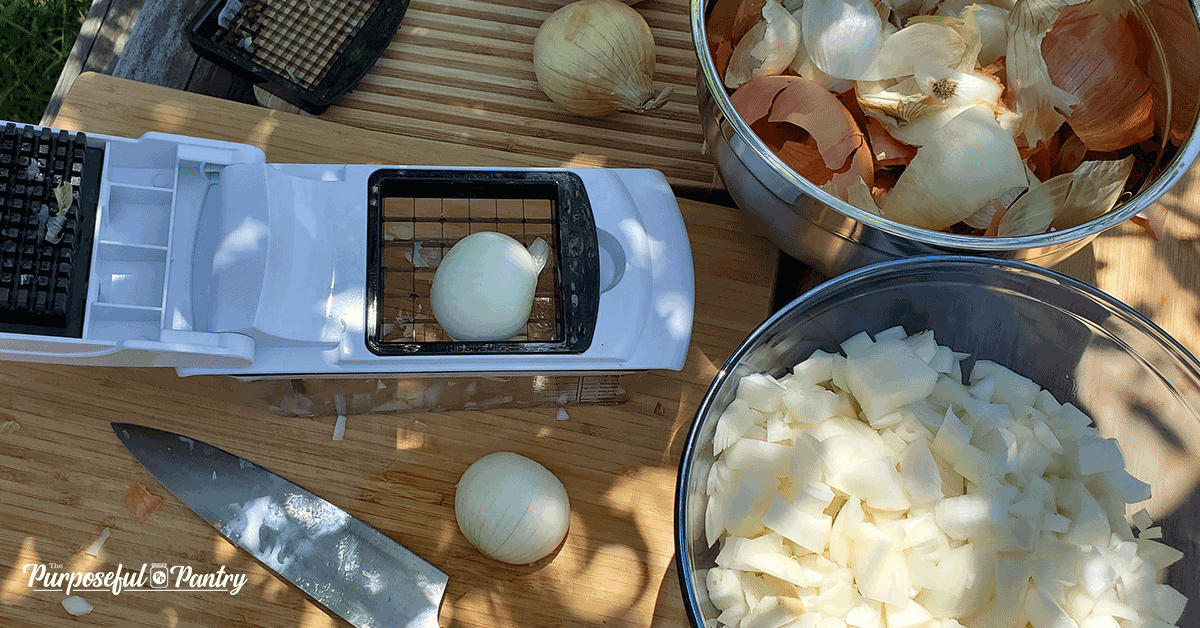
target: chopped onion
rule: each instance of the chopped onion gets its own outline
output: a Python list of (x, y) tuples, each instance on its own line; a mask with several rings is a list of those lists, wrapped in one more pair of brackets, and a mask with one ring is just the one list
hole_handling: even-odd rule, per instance
[[(706, 537), (720, 547), (706, 581), (719, 624), (733, 628), (917, 627), (1011, 628), (1029, 623), (1035, 628), (1110, 628), (1128, 625), (1168, 626), (1180, 618), (1187, 599), (1175, 589), (1154, 583), (1155, 574), (1184, 555), (1152, 538), (1161, 534), (1143, 510), (1132, 518), (1144, 533), (1135, 540), (1123, 515), (1125, 503), (1148, 496), (1148, 487), (1128, 474), (1116, 441), (1100, 438), (1088, 417), (1071, 403), (1062, 404), (1031, 380), (993, 361), (977, 360), (964, 386), (961, 372), (947, 374), (967, 356), (937, 344), (930, 331), (908, 336), (897, 326), (874, 335), (860, 333), (841, 344), (844, 357), (818, 352), (778, 378), (759, 373), (741, 379), (735, 400), (717, 422), (739, 436), (720, 450), (707, 475)], [(835, 414), (825, 406), (801, 403), (817, 389), (837, 398)]]

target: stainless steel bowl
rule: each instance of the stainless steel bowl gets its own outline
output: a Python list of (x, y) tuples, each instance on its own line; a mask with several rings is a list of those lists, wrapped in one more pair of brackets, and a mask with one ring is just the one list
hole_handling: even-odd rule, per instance
[(1194, 0), (1150, 0), (1145, 5), (1131, 4), (1134, 27), (1149, 25), (1144, 31), (1155, 44), (1150, 73), (1154, 85), (1158, 120), (1166, 122), (1164, 135), (1171, 140), (1154, 171), (1140, 191), (1112, 212), (1077, 227), (1035, 236), (1008, 238), (985, 238), (957, 235), (917, 228), (874, 216), (828, 194), (789, 168), (753, 133), (732, 106), (712, 58), (705, 29), (706, 17), (715, 0), (690, 0), (690, 22), (699, 64), (697, 79), (698, 105), (707, 145), (718, 172), (737, 205), (750, 216), (783, 251), (830, 277), (871, 263), (919, 255), (940, 254), (966, 254), (1027, 261), (1048, 266), (1068, 257), (1100, 233), (1130, 218), (1153, 203), (1181, 177), (1200, 151), (1200, 135), (1194, 132), (1200, 120), (1197, 96), (1200, 91), (1200, 68), (1195, 51), (1200, 49), (1200, 10)]
[(675, 530), (679, 579), (689, 619), (695, 628), (715, 628), (716, 611), (708, 600), (704, 573), (713, 566), (718, 547), (704, 541), (705, 478), (713, 460), (711, 443), (717, 420), (733, 397), (739, 378), (753, 372), (779, 373), (820, 349), (836, 353), (842, 341), (863, 330), (874, 333), (899, 324), (912, 333), (932, 328), (939, 344), (1008, 366), (1051, 391), (1061, 401), (1072, 401), (1091, 416), (1103, 436), (1118, 438), (1132, 474), (1151, 484), (1155, 498), (1132, 509), (1148, 508), (1165, 533), (1164, 542), (1185, 552), (1185, 558), (1168, 569), (1165, 579), (1191, 599), (1178, 626), (1200, 627), (1200, 516), (1200, 362), (1154, 324), (1124, 304), (1086, 284), (1027, 263), (970, 256), (929, 256), (871, 265), (829, 281), (798, 298), (753, 331), (724, 364), (701, 403), (683, 449), (676, 493)]

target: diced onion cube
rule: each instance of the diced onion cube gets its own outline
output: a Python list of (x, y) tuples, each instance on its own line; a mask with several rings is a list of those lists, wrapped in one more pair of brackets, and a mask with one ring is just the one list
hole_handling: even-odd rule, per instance
[(1102, 438), (1090, 435), (1079, 439), (1078, 444), (1078, 474), (1083, 476), (1124, 469), (1124, 460), (1115, 440)]
[(937, 380), (937, 373), (905, 343), (900, 341), (886, 340), (877, 343), (866, 349), (861, 356), (846, 358), (845, 375), (849, 390), (860, 403), (868, 420), (875, 419), (923, 398), (929, 394)]
[(749, 407), (745, 400), (736, 398), (729, 403), (718, 419), (714, 434), (713, 443), (714, 456), (720, 455), (727, 448), (742, 438), (746, 433), (763, 415), (759, 412)]
[(1151, 487), (1147, 484), (1130, 475), (1125, 469), (1117, 469), (1105, 474), (1115, 489), (1119, 491), (1123, 498), (1124, 502), (1128, 504), (1137, 503), (1147, 500), (1152, 496)]
[(935, 461), (926, 441), (922, 440), (915, 440), (907, 446), (900, 456), (899, 465), (904, 486), (912, 500), (918, 504), (927, 504), (943, 497), (942, 480)]
[(785, 378), (785, 385), (789, 387), (796, 387), (804, 389), (827, 382), (831, 380), (834, 360), (834, 354), (816, 350), (809, 358), (794, 367), (791, 374)]
[(876, 343), (865, 331), (855, 335), (843, 342), (840, 346), (844, 355), (848, 358), (854, 358), (866, 354), (869, 348)]
[(903, 341), (908, 338), (908, 334), (901, 325), (897, 325), (876, 333), (874, 337), (876, 342), (883, 340), (896, 340)]
[(791, 420), (803, 424), (819, 424), (838, 414), (840, 400), (837, 394), (825, 389), (817, 387), (808, 388), (793, 388), (786, 391), (782, 398), (782, 409)]
[(850, 492), (860, 497), (868, 507), (889, 511), (900, 511), (907, 510), (911, 504), (899, 475), (893, 458), (885, 457), (862, 462), (842, 473), (842, 481)]
[(905, 607), (889, 606), (886, 611), (887, 623), (888, 628), (922, 628), (928, 626), (933, 619), (929, 611), (915, 601), (910, 599)]
[(1036, 402), (1036, 398), (1041, 389), (1038, 385), (1031, 380), (1014, 372), (1006, 367), (989, 360), (977, 360), (971, 372), (971, 380), (973, 384), (987, 377), (992, 378), (995, 382), (993, 397), (1003, 403), (1014, 406), (1032, 406)]
[(942, 346), (937, 346), (933, 355), (928, 362), (929, 366), (936, 372), (940, 374), (951, 374), (957, 365), (952, 352), (949, 348)]
[(1122, 628), (1117, 620), (1111, 616), (1099, 615), (1090, 615), (1079, 624), (1079, 628)]
[(1136, 540), (1137, 555), (1157, 570), (1165, 569), (1179, 560), (1183, 557), (1183, 553), (1180, 551), (1153, 540), (1145, 539)]
[(1145, 530), (1149, 528), (1153, 525), (1153, 521), (1147, 510), (1143, 508), (1134, 514), (1132, 517), (1133, 524), (1137, 526), (1140, 530)]
[(941, 500), (933, 507), (938, 526), (952, 539), (963, 540), (978, 534), (1003, 526), (1008, 523), (1007, 508), (997, 497), (978, 493), (973, 493)]
[(744, 400), (749, 407), (764, 413), (772, 412), (780, 409), (779, 405), (781, 397), (785, 389), (780, 383), (771, 376), (761, 373), (753, 373), (742, 377), (738, 384), (736, 397)]
[(904, 340), (909, 347), (920, 359), (928, 364), (936, 354), (937, 346), (932, 330), (927, 330), (911, 336)]
[(1029, 623), (1035, 628), (1078, 628), (1078, 624), (1065, 611), (1044, 589), (1034, 585), (1027, 595), (1025, 609)]
[(816, 554), (824, 553), (832, 526), (832, 517), (823, 514), (814, 515), (779, 497), (772, 501), (763, 518), (763, 525), (796, 545)]
[(1149, 609), (1160, 619), (1168, 624), (1173, 624), (1178, 622), (1184, 611), (1187, 601), (1186, 596), (1169, 585), (1161, 584), (1150, 584), (1150, 595), (1147, 601)]
[(793, 448), (787, 445), (749, 438), (742, 438), (729, 447), (726, 451), (723, 459), (731, 469), (740, 471), (748, 469), (759, 469), (763, 468), (778, 469), (786, 469), (790, 464)]

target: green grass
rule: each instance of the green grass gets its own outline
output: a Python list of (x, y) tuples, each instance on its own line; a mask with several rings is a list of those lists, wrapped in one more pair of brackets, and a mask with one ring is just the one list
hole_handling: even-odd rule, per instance
[(0, 0), (0, 119), (37, 124), (42, 115), (81, 26), (82, 20), (91, 6), (91, 0)]

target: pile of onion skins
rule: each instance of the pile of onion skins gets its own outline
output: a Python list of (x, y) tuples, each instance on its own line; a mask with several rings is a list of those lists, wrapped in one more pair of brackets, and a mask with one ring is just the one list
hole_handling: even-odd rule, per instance
[(1015, 237), (1074, 227), (1112, 210), (1126, 189), (1135, 189), (1146, 176), (1162, 146), (1154, 124), (1157, 104), (1147, 67), (1151, 45), (1125, 0), (987, 0), (988, 5), (956, 0), (717, 0), (705, 27), (715, 65), (741, 118), (783, 162), (824, 190), (869, 213), (912, 226), (969, 235)]
[(908, 336), (898, 326), (871, 337), (864, 332), (842, 343), (843, 354), (816, 353), (779, 378), (754, 373), (739, 380), (735, 398), (718, 419), (713, 442), (715, 461), (707, 472), (705, 530), (708, 543), (721, 543), (715, 564), (704, 579), (722, 626), (750, 628), (1168, 628), (1181, 617), (1187, 598), (1170, 586), (1156, 583), (1157, 573), (1184, 556), (1163, 543), (1144, 509), (1132, 517), (1140, 532), (1136, 538), (1125, 516), (1125, 505), (1149, 499), (1150, 487), (1128, 474), (1115, 440), (1101, 438), (1087, 416), (1071, 403), (1061, 404), (1034, 382), (994, 362), (977, 360), (965, 386), (959, 362), (967, 356), (938, 345), (931, 331)]

